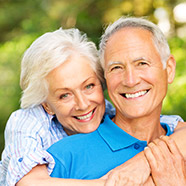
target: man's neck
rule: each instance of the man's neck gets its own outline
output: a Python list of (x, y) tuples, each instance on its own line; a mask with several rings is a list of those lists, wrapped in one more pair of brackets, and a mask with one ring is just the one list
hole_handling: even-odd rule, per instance
[(126, 132), (132, 136), (140, 140), (147, 141), (148, 143), (161, 136), (166, 134), (166, 132), (160, 124), (160, 114), (154, 114), (147, 116), (139, 118), (131, 118), (123, 117), (123, 115), (116, 112), (116, 116), (113, 118), (113, 122)]

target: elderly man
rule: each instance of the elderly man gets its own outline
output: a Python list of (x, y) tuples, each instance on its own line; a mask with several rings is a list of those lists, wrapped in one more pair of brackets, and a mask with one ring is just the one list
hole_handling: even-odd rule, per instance
[[(186, 183), (184, 168), (183, 159), (174, 142), (164, 137), (157, 140), (160, 136), (168, 136), (172, 134), (172, 129), (165, 123), (160, 123), (160, 116), (163, 100), (166, 94), (168, 84), (173, 82), (175, 71), (175, 62), (174, 58), (170, 53), (169, 47), (165, 38), (157, 26), (146, 20), (138, 18), (122, 18), (107, 28), (100, 44), (100, 53), (102, 65), (104, 69), (107, 86), (109, 95), (116, 109), (116, 115), (112, 117), (106, 116), (96, 131), (88, 134), (80, 134), (74, 135), (62, 140), (51, 146), (47, 151), (52, 154), (55, 161), (55, 166), (51, 175), (52, 177), (82, 179), (98, 179), (112, 169), (120, 165), (116, 170), (109, 174), (114, 178), (107, 184), (113, 185), (117, 184), (119, 185), (144, 184), (150, 173), (149, 164), (151, 165), (153, 179), (155, 184), (165, 184), (170, 185), (170, 180), (172, 185), (185, 185)], [(126, 169), (122, 167), (122, 163), (130, 164), (130, 159), (135, 156), (139, 159), (140, 165), (145, 165), (137, 170), (138, 177), (134, 179), (134, 172), (130, 172)], [(173, 135), (181, 150), (184, 156), (186, 155), (182, 138), (184, 129)], [(133, 176), (133, 180), (123, 179), (117, 179), (120, 177), (115, 177), (117, 170), (128, 172)], [(160, 181), (158, 176), (159, 172), (156, 166), (161, 162), (164, 177)], [(175, 159), (177, 163), (168, 165), (171, 171), (164, 171), (167, 167), (167, 162)], [(142, 152), (147, 146), (149, 143), (149, 148), (145, 150), (147, 161)], [(153, 184), (152, 180), (148, 179), (146, 183)], [(161, 152), (158, 160), (156, 152)], [(186, 124), (180, 122), (180, 127)], [(141, 170), (147, 170), (144, 174)], [(171, 174), (174, 173), (174, 180)], [(143, 178), (137, 179), (141, 176)]]
[[(167, 85), (173, 82), (175, 71), (175, 62), (174, 57), (170, 54), (170, 50), (167, 42), (164, 36), (158, 28), (157, 26), (143, 19), (137, 18), (121, 18), (107, 28), (100, 44), (100, 52), (101, 62), (105, 72), (105, 77), (107, 81), (107, 86), (109, 95), (116, 109), (116, 115), (112, 120), (115, 124), (132, 136), (148, 143), (162, 135), (165, 135), (165, 131), (162, 127), (158, 118), (161, 112), (162, 104), (167, 91)], [(148, 159), (149, 160), (155, 161), (149, 151), (145, 151)], [(133, 147), (139, 148), (144, 145), (137, 145)], [(150, 147), (155, 148), (151, 143)], [(152, 164), (151, 168), (154, 168)]]

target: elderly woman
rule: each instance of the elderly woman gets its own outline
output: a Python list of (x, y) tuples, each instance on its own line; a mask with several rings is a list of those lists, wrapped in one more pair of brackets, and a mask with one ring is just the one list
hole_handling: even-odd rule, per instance
[[(45, 34), (36, 40), (25, 53), (22, 60), (21, 71), (21, 78), (20, 83), (23, 93), (21, 100), (21, 109), (15, 112), (11, 115), (7, 124), (5, 133), (6, 145), (2, 155), (1, 170), (1, 179), (7, 179), (0, 185), (14, 185), (37, 164), (45, 164), (53, 161), (52, 157), (46, 152), (47, 148), (57, 141), (69, 135), (76, 133), (88, 133), (96, 130), (100, 123), (105, 111), (105, 106), (103, 93), (101, 84), (103, 80), (100, 64), (98, 62), (97, 51), (94, 43), (88, 41), (86, 35), (81, 35), (77, 29), (64, 30), (60, 29), (57, 31)], [(111, 105), (106, 108), (110, 111)], [(69, 65), (69, 61), (74, 63)]]
[[(25, 53), (22, 60), (20, 85), (23, 91), (21, 102), (22, 109), (18, 110), (11, 115), (7, 124), (5, 132), (5, 148), (2, 155), (2, 160), (0, 165), (1, 185), (15, 185), (24, 176), (34, 167), (38, 165), (50, 163), (48, 169), (49, 173), (53, 170), (54, 160), (46, 150), (49, 147), (54, 143), (67, 136), (77, 133), (88, 133), (97, 129), (102, 119), (105, 110), (105, 106), (102, 88), (104, 82), (102, 69), (98, 61), (97, 52), (95, 45), (87, 39), (85, 35), (81, 35), (77, 29), (64, 30), (60, 29), (54, 32), (47, 33), (37, 39), (29, 48)], [(161, 119), (169, 120), (169, 124), (174, 124), (173, 128), (175, 128), (180, 117), (161, 117)], [(106, 112), (110, 114), (114, 112), (110, 104), (106, 100)], [(87, 182), (73, 180), (69, 180), (68, 185), (73, 182), (82, 184)], [(92, 180), (91, 183), (103, 183), (103, 180)], [(59, 179), (55, 179), (51, 181), (58, 181), (62, 183), (67, 180)]]

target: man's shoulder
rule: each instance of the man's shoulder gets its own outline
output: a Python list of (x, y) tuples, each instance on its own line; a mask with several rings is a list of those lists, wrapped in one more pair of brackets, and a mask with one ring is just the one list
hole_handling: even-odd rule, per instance
[(78, 153), (83, 151), (88, 148), (91, 148), (92, 144), (96, 143), (95, 142), (95, 138), (99, 137), (98, 133), (99, 132), (95, 131), (94, 132), (86, 134), (77, 134), (64, 138), (61, 140), (57, 142), (50, 147), (49, 146), (48, 152), (54, 155), (55, 156), (57, 156), (57, 154), (63, 154), (65, 156), (69, 154), (78, 154)]
[(55, 147), (62, 146), (66, 147), (70, 145), (72, 149), (73, 147), (74, 146), (83, 144), (81, 143), (83, 142), (87, 142), (93, 138), (93, 137), (97, 135), (97, 131), (94, 131), (94, 132), (83, 134), (75, 134), (67, 137), (57, 142), (53, 145), (51, 145)]

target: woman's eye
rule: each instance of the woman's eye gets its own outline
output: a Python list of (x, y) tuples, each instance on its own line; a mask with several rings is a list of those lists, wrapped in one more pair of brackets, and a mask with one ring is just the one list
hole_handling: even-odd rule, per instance
[(68, 93), (60, 95), (60, 99), (64, 99), (68, 97), (70, 95)]
[(94, 86), (94, 84), (90, 84), (86, 86), (86, 89), (92, 89)]

